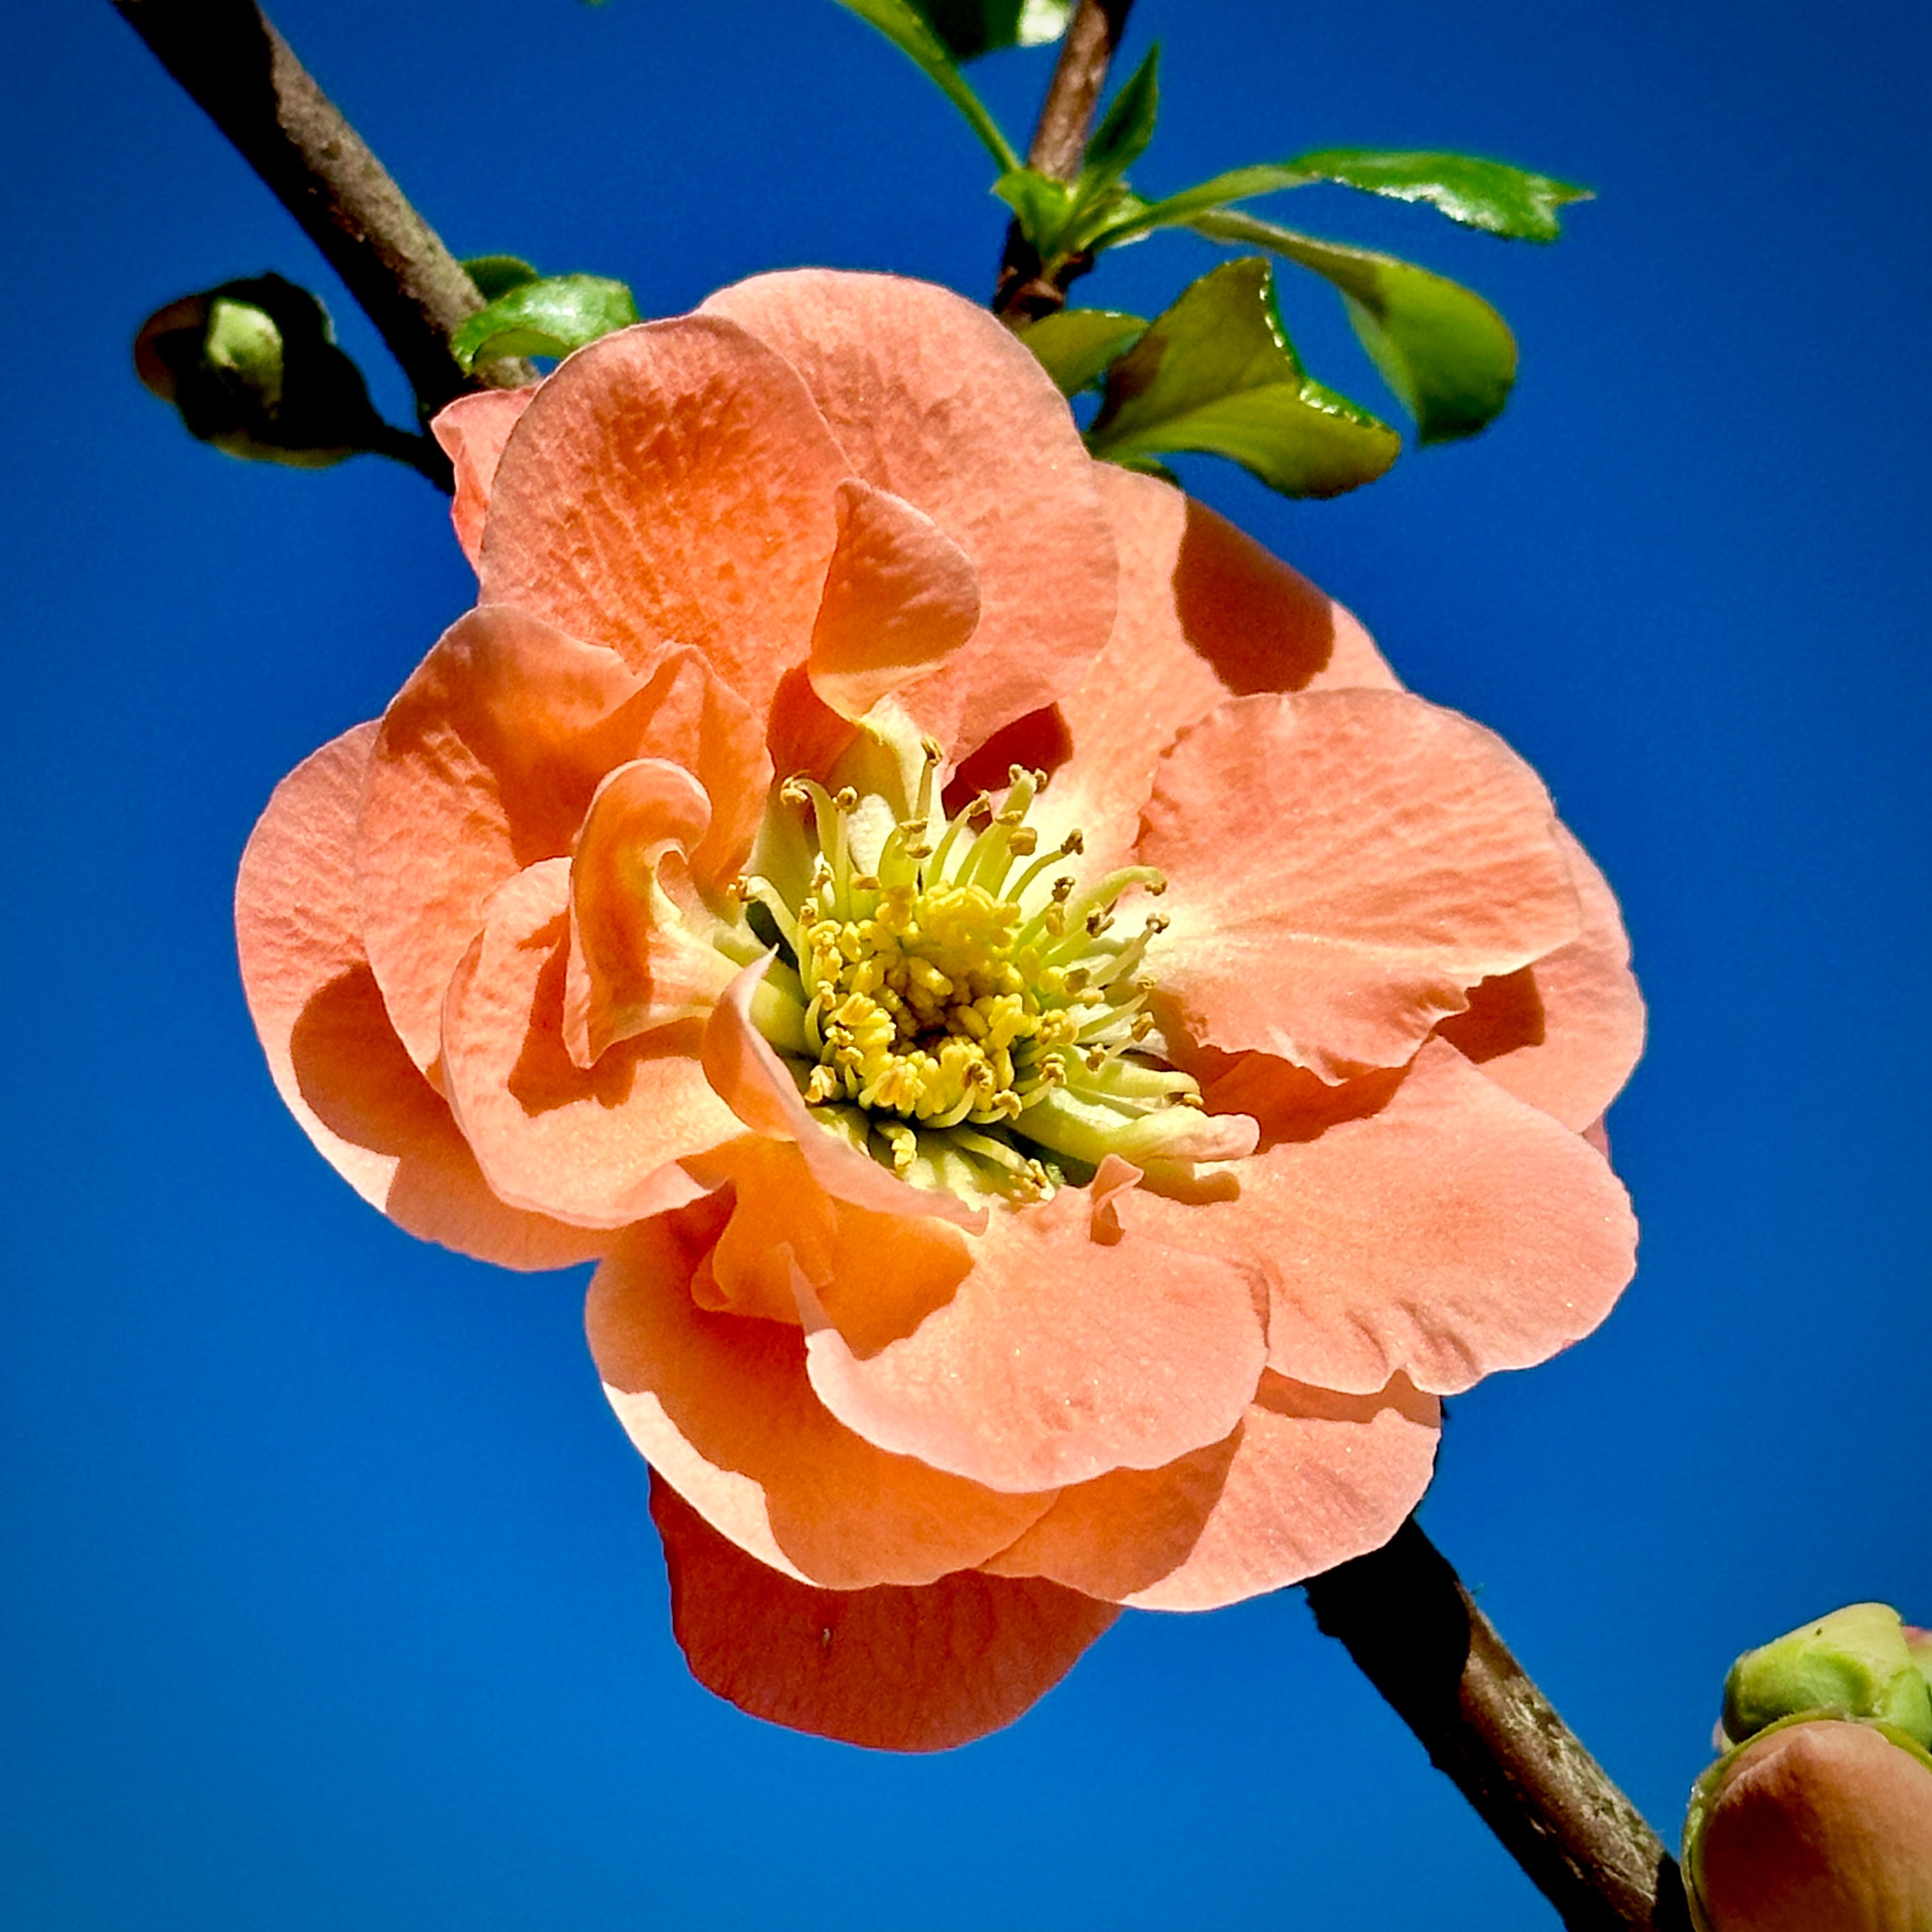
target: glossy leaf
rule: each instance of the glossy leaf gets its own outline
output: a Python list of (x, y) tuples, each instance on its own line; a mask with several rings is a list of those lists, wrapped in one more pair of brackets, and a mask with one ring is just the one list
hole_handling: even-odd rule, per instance
[(540, 279), (540, 271), (525, 260), (506, 254), (465, 258), (461, 264), (487, 302), (494, 301), (514, 288)]
[(1063, 392), (1070, 398), (1097, 383), (1112, 362), (1141, 338), (1148, 326), (1144, 318), (1127, 313), (1101, 310), (1072, 308), (1030, 322), (1020, 331), (1021, 340), (1033, 352)]
[(1093, 244), (1096, 248), (1119, 245), (1160, 227), (1189, 225), (1196, 216), (1252, 196), (1309, 184), (1308, 178), (1283, 164), (1261, 164), (1228, 171), (1172, 196), (1127, 212), (1122, 221), (1096, 235)]
[(468, 370), (479, 360), (520, 356), (560, 356), (640, 319), (632, 292), (622, 281), (585, 274), (572, 274), (526, 282), (513, 287), (466, 320), (452, 337), (452, 350), (460, 366)]
[(1070, 19), (1076, 0), (914, 0), (915, 7), (954, 60), (962, 63), (1003, 48), (1043, 45), (1061, 38)]
[(1396, 257), (1320, 240), (1234, 211), (1202, 215), (1192, 226), (1212, 238), (1263, 246), (1324, 277), (1342, 292), (1352, 322), (1382, 374), (1416, 420), (1418, 441), (1426, 444), (1467, 436), (1483, 429), (1504, 407), (1514, 384), (1517, 363), (1517, 344), (1501, 315), (1481, 297), (1459, 284)]
[(1151, 49), (1130, 77), (1120, 88), (1088, 145), (1081, 171), (1082, 186), (1117, 182), (1146, 148), (1154, 134), (1158, 110), (1158, 46)]
[(908, 0), (838, 0), (838, 3), (874, 26), (922, 68), (955, 104), (1006, 174), (1022, 166), (1021, 158), (984, 104), (959, 72), (952, 52), (931, 20)]
[(1592, 197), (1593, 190), (1500, 162), (1451, 153), (1344, 148), (1318, 151), (1298, 157), (1286, 165), (1303, 180), (1330, 182), (1379, 196), (1426, 203), (1457, 222), (1508, 238), (1549, 242), (1558, 238), (1561, 231), (1557, 209), (1565, 205)]
[(1271, 266), (1258, 256), (1230, 262), (1195, 282), (1109, 371), (1102, 410), (1088, 436), (1094, 454), (1133, 468), (1174, 452), (1204, 452), (1228, 457), (1286, 495), (1331, 496), (1374, 479), (1388, 469), (1400, 452), (1400, 437), (1384, 423), (1308, 376), (1282, 330), (1275, 308)]

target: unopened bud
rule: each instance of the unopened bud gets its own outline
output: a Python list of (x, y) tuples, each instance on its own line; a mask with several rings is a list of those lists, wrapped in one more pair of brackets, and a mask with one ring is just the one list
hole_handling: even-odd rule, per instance
[(1880, 1604), (1851, 1605), (1738, 1658), (1726, 1682), (1723, 1723), (1727, 1739), (1737, 1744), (1784, 1718), (1814, 1712), (1895, 1726), (1922, 1747), (1932, 1744), (1932, 1686), (1918, 1666), (1898, 1612)]
[(191, 435), (236, 457), (310, 468), (330, 466), (364, 448), (383, 433), (358, 369), (335, 344), (328, 314), (316, 296), (276, 274), (232, 281), (169, 304), (147, 319), (134, 345), (136, 371), (150, 392), (174, 406)]
[(1772, 1725), (1729, 1754), (1703, 1777), (1694, 1794), (1684, 1841), (1684, 1865), (1695, 1920), (1701, 1932), (1924, 1932), (1932, 1925), (1932, 1756), (1892, 1726), (1838, 1719), (1797, 1718)]

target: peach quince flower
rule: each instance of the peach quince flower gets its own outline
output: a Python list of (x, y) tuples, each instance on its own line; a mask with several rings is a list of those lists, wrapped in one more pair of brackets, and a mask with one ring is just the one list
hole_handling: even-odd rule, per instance
[(651, 1468), (680, 1641), (705, 1683), (763, 1717), (877, 1747), (934, 1749), (1007, 1723), (1057, 1680), (1124, 1605), (1201, 1610), (1287, 1585), (1386, 1540), (1427, 1485), (1444, 1395), (1550, 1355), (1600, 1321), (1631, 1272), (1634, 1227), (1594, 1128), (1637, 1055), (1642, 1021), (1614, 901), (1528, 768), (1488, 731), (1404, 692), (1355, 620), (1221, 520), (1162, 483), (1090, 461), (1061, 398), (1013, 337), (958, 296), (895, 278), (808, 272), (765, 276), (580, 350), (535, 390), (460, 401), (436, 425), (458, 468), (455, 520), (481, 590), (384, 713), (318, 752), (278, 789), (242, 862), (237, 920), (247, 992), (280, 1091), (318, 1146), (362, 1194), (412, 1232), (515, 1268), (597, 1259), (587, 1325), (609, 1400)]

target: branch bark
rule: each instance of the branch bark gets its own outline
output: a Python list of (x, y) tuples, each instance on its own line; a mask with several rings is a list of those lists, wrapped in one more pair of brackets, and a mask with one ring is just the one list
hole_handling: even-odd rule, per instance
[[(1059, 180), (1071, 182), (1079, 170), (1111, 62), (1121, 39), (1133, 0), (1080, 0), (1065, 34), (1028, 153), (1028, 165)], [(1036, 319), (1064, 308), (1068, 286), (1093, 265), (1090, 256), (1072, 256), (1050, 274), (1016, 220), (1010, 224), (992, 305), (994, 313), (1012, 324)]]
[(1678, 1866), (1645, 1820), (1566, 1726), (1477, 1608), (1450, 1565), (1412, 1518), (1385, 1547), (1310, 1581), (1306, 1590), (1319, 1629), (1338, 1640), (1557, 1911), (1571, 1932), (1690, 1932)]
[[(251, 0), (112, 0), (118, 10), (180, 85), (212, 118), (320, 248), (382, 334), (410, 382), (424, 418), (458, 395), (480, 386), (460, 370), (449, 352), (450, 334), (483, 301), (473, 282)], [(512, 387), (531, 379), (527, 364), (506, 362), (478, 373), (482, 386)]]

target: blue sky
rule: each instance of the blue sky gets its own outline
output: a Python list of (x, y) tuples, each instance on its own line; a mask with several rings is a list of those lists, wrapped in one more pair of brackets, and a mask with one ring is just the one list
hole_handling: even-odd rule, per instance
[[(373, 459), (316, 476), (244, 467), (194, 445), (128, 369), (140, 317), (182, 291), (272, 267), (320, 290), (393, 415), (400, 380), (298, 232), (106, 4), (14, 10), (0, 137), (10, 200), (12, 419), (0, 548), (14, 683), (0, 779), (17, 922), (2, 963), (13, 1101), (1, 1130), (10, 1264), (0, 1374), (0, 1918), (36, 1932), (605, 1930), (783, 1920), (799, 1931), (882, 1926), (1545, 1928), (1555, 1921), (1290, 1592), (1203, 1618), (1129, 1617), (1017, 1728), (938, 1760), (880, 1758), (757, 1725), (692, 1685), (673, 1646), (641, 1470), (601, 1402), (580, 1339), (581, 1279), (499, 1275), (401, 1236), (334, 1179), (275, 1102), (239, 999), (227, 910), (236, 859), (274, 782), (314, 745), (377, 710), (472, 591), (439, 496)], [(1838, 1602), (1880, 1597), (1932, 1622), (1925, 1464), (1928, 864), (1928, 370), (1920, 88), (1932, 33), (1904, 6), (1582, 4), (1409, 0), (1288, 10), (1233, 0), (1139, 0), (1131, 46), (1162, 40), (1166, 113), (1139, 182), (1166, 190), (1234, 164), (1345, 142), (1470, 148), (1596, 184), (1556, 250), (1512, 247), (1325, 189), (1298, 198), (1307, 227), (1397, 248), (1484, 290), (1518, 328), (1524, 371), (1502, 424), (1333, 504), (1286, 504), (1222, 466), (1189, 467), (1188, 483), (1356, 609), (1412, 686), (1496, 727), (1536, 764), (1622, 896), (1654, 1017), (1651, 1052), (1610, 1128), (1646, 1232), (1639, 1279), (1604, 1330), (1560, 1360), (1455, 1402), (1425, 1522), (1559, 1706), (1667, 1834), (1704, 1748), (1732, 1653)], [(567, 0), (282, 0), (275, 18), (452, 245), (628, 278), (646, 314), (674, 314), (744, 273), (802, 262), (899, 270), (984, 293), (1003, 226), (979, 149), (915, 71), (826, 0), (742, 0), (728, 9)], [(1380, 400), (1330, 296), (1312, 282), (1285, 286), (1287, 322), (1318, 374)], [(1214, 256), (1171, 239), (1110, 260), (1089, 298), (1144, 307)], [(1039, 54), (980, 70), (1009, 125), (1023, 133), (1046, 74)]]

